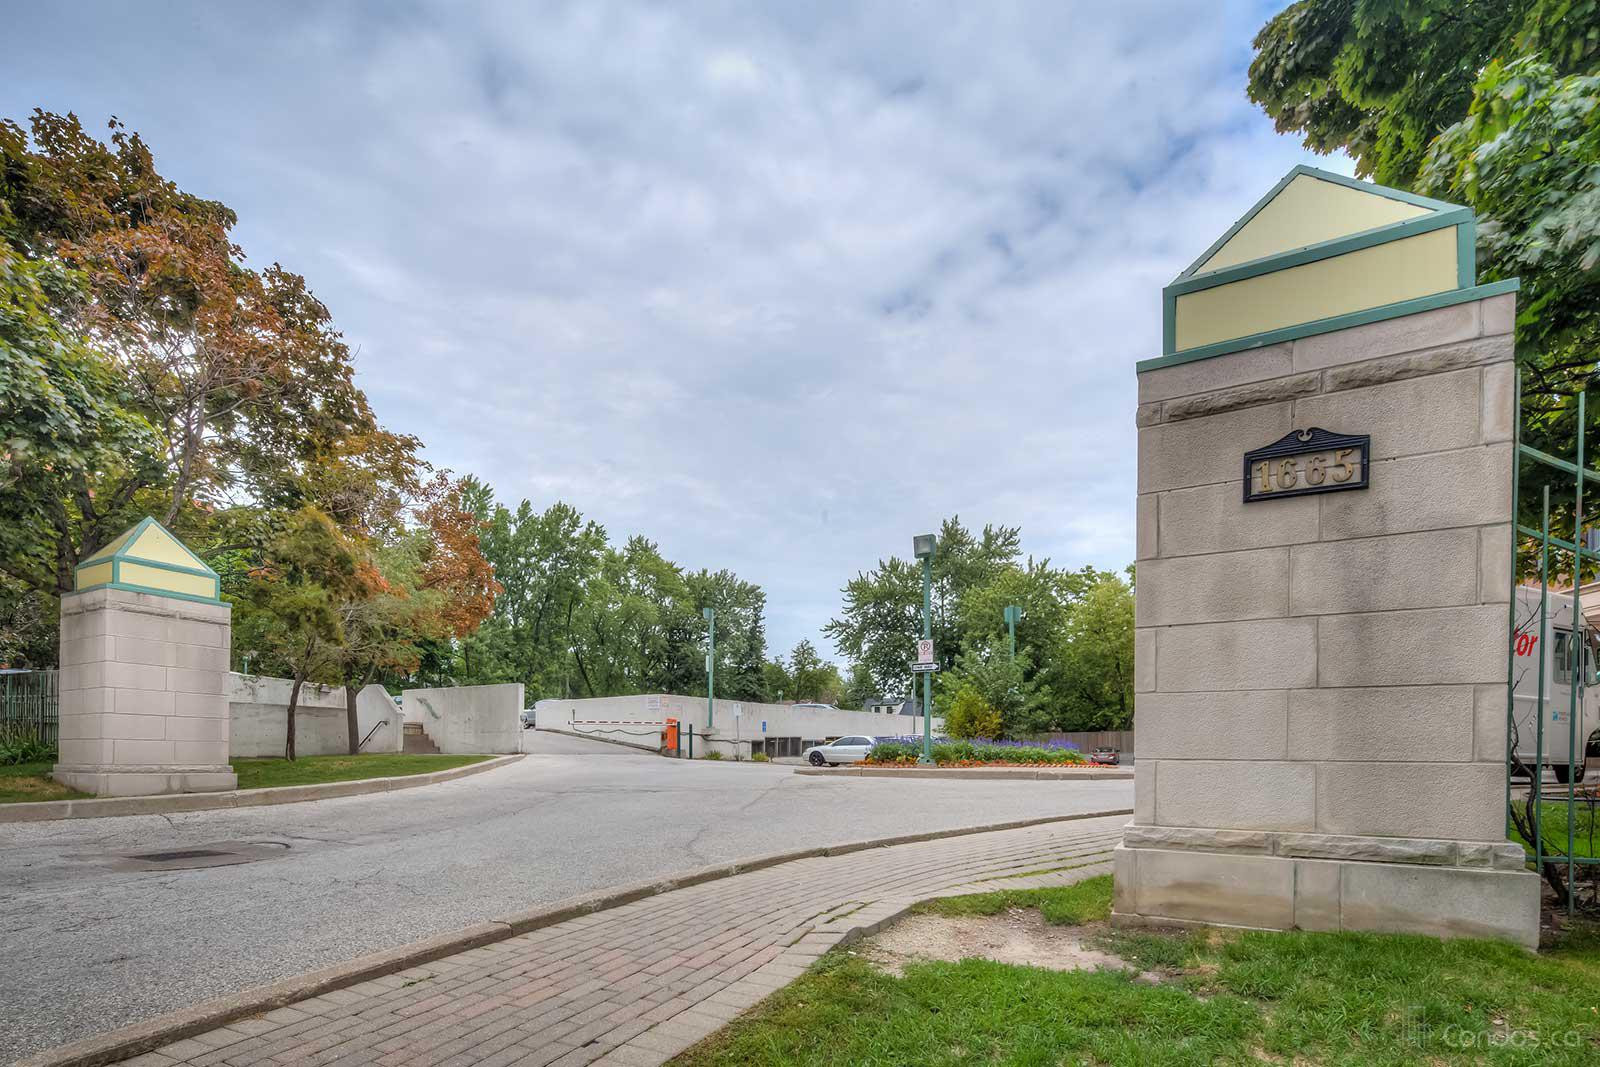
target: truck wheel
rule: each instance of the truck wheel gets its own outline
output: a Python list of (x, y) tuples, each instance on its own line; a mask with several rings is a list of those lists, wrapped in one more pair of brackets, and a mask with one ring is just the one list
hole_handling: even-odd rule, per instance
[(1583, 782), (1586, 776), (1586, 761), (1579, 761), (1573, 769), (1565, 762), (1552, 765), (1557, 782), (1567, 785), (1569, 776), (1569, 770), (1576, 770), (1576, 782)]

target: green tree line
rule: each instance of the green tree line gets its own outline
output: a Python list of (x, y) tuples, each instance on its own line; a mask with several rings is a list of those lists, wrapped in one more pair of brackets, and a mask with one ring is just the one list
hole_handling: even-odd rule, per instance
[[(1125, 728), (1132, 723), (1133, 577), (1087, 567), (1070, 571), (1022, 554), (1020, 528), (989, 525), (974, 533), (953, 516), (941, 524), (931, 565), (931, 629), (940, 671), (936, 676), (934, 712), (946, 716), (948, 730), (958, 736), (1010, 737), (1034, 732)], [(922, 577), (920, 561), (890, 557), (845, 585), (841, 613), (823, 628), (851, 664), (851, 695), (857, 699), (872, 693), (919, 698), (910, 669), (915, 641), (922, 633)], [(1013, 658), (1003, 609), (1014, 605), (1021, 609)]]

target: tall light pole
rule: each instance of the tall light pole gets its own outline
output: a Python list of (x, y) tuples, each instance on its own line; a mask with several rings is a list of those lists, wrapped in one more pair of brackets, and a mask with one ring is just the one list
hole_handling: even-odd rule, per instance
[(1010, 657), (1014, 662), (1016, 655), (1016, 625), (1020, 618), (1021, 607), (1014, 605), (1003, 608), (1003, 616), (1009, 631)]
[(715, 622), (716, 612), (713, 607), (705, 607), (703, 611), (703, 616), (708, 622), (709, 626), (708, 649), (706, 659), (706, 666), (708, 679), (707, 700), (708, 717), (707, 722), (708, 733), (714, 724), (714, 669), (715, 647)]
[[(936, 537), (932, 533), (914, 536), (914, 555), (922, 561), (923, 593), (923, 636), (925, 640), (931, 639), (931, 564), (936, 544)], [(923, 671), (923, 699), (924, 739), (923, 752), (919, 764), (929, 765), (933, 763), (931, 752), (931, 671)]]

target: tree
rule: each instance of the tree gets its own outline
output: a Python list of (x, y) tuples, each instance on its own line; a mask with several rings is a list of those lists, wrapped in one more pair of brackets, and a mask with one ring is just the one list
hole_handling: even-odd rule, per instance
[[(1600, 0), (1299, 0), (1271, 19), (1256, 37), (1248, 91), (1284, 132), (1296, 132), (1317, 152), (1345, 151), (1354, 158), (1357, 172), (1384, 184), (1470, 205), (1479, 219), (1479, 276), (1484, 281), (1521, 277), (1515, 348), (1524, 381), (1524, 439), (1556, 455), (1572, 455), (1577, 432), (1574, 394), (1596, 383), (1600, 368), (1600, 180), (1594, 76), (1600, 75)], [(1524, 502), (1536, 500), (1543, 471), (1531, 471)], [(1561, 519), (1570, 520), (1569, 493), (1555, 494)], [(1600, 404), (1596, 404), (1587, 428), (1600, 424)]]
[(1069, 730), (1127, 729), (1134, 724), (1133, 668), (1134, 596), (1132, 585), (1113, 573), (1103, 572), (1074, 609), (1064, 630), (1058, 655), (1061, 659), (1058, 728)]
[(945, 731), (951, 738), (966, 739), (994, 739), (1002, 736), (1002, 719), (1000, 711), (987, 701), (979, 690), (971, 683), (963, 683), (956, 687), (954, 694), (944, 712)]
[(333, 680), (344, 635), (343, 606), (370, 596), (377, 589), (376, 576), (360, 552), (326, 515), (310, 507), (292, 513), (267, 547), (266, 561), (250, 575), (235, 625), (239, 645), (264, 652), (268, 663), (288, 672), (293, 679), (286, 717), (285, 759), (296, 759), (296, 711), (302, 686), (308, 680)]
[(822, 659), (812, 642), (802, 639), (790, 653), (787, 671), (795, 702), (834, 703), (839, 700), (844, 688), (843, 681), (836, 666)]
[(133, 494), (120, 492), (119, 485), (154, 482), (162, 476), (157, 439), (152, 427), (133, 407), (116, 368), (59, 319), (52, 304), (79, 298), (82, 276), (54, 264), (27, 261), (0, 238), (0, 446), (0, 569), (20, 586), (47, 594), (72, 589), (74, 558), (57, 550), (91, 516), (102, 522), (131, 525), (139, 518)]
[[(1522, 278), (1515, 334), (1523, 379), (1523, 435), (1538, 447), (1561, 457), (1575, 454), (1578, 426), (1574, 395), (1596, 381), (1600, 344), (1600, 76), (1559, 75), (1554, 65), (1529, 55), (1505, 64), (1496, 59), (1482, 71), (1468, 115), (1442, 132), (1435, 141), (1418, 183), (1426, 193), (1471, 202), (1483, 220), (1479, 243), (1487, 276)], [(1553, 472), (1539, 465), (1528, 468), (1522, 491), (1529, 507)], [(1571, 519), (1570, 476), (1561, 476), (1551, 489), (1560, 517)]]
[(867, 703), (889, 694), (880, 693), (870, 672), (862, 663), (851, 664), (850, 675), (841, 698), (841, 706), (852, 709), (864, 709)]
[(480, 521), (469, 506), (468, 480), (454, 481), (441, 471), (424, 488), (408, 509), (409, 523), (390, 526), (379, 538), (350, 541), (363, 582), (348, 589), (339, 606), (342, 641), (333, 654), (345, 693), (349, 752), (359, 752), (358, 700), (360, 691), (381, 673), (415, 671), (420, 664), (426, 646), (468, 638), (491, 612), (500, 587), (479, 545)]
[(966, 693), (975, 694), (994, 715), (994, 722), (984, 719), (984, 728), (990, 732), (974, 735), (989, 738), (1011, 738), (1049, 728), (1053, 718), (1049, 689), (1043, 686), (1026, 649), (1011, 657), (1007, 640), (992, 637), (983, 644), (966, 648), (950, 672), (942, 672), (936, 695), (936, 713), (949, 714), (948, 710)]
[[(843, 656), (869, 670), (881, 692), (905, 693), (911, 688), (910, 666), (917, 638), (922, 634), (922, 585), (920, 561), (890, 557), (871, 572), (861, 573), (845, 585), (842, 612), (822, 628)], [(962, 649), (961, 602), (970, 590), (989, 583), (1014, 565), (1021, 552), (1019, 528), (987, 525), (979, 536), (971, 533), (956, 516), (942, 522), (932, 566), (931, 614), (936, 656), (941, 663), (951, 663)]]
[[(1117, 643), (1109, 658), (1070, 647), (1073, 619), (1091, 591), (1113, 575), (1089, 567), (1065, 571), (1048, 560), (1022, 557), (1019, 528), (988, 525), (976, 536), (953, 517), (942, 524), (933, 564), (933, 632), (936, 656), (943, 667), (934, 709), (948, 708), (964, 686), (974, 689), (1000, 716), (1004, 736), (1062, 728), (1110, 699), (1105, 693), (1089, 693), (1084, 668), (1091, 661), (1111, 669), (1132, 658), (1132, 629), (1106, 636)], [(897, 695), (916, 691), (909, 667), (916, 639), (922, 634), (920, 565), (893, 558), (846, 584), (842, 612), (823, 629), (851, 663), (852, 691)], [(1011, 658), (1004, 608), (1014, 605), (1021, 609), (1015, 662)]]
[(460, 646), (462, 676), (477, 681), (522, 680), (532, 697), (577, 694), (600, 696), (651, 691), (705, 692), (706, 607), (717, 612), (716, 695), (741, 700), (764, 700), (772, 688), (766, 683), (765, 592), (726, 570), (687, 572), (661, 555), (658, 546), (644, 537), (631, 537), (619, 550), (609, 547), (605, 529), (563, 502), (537, 513), (526, 499), (514, 510), (495, 504), (491, 489), (469, 478), (461, 486), (462, 508), (478, 519), (483, 554), (504, 589), (486, 623)]
[(764, 661), (762, 668), (762, 677), (764, 693), (763, 700), (781, 702), (786, 699), (793, 703), (795, 689), (793, 681), (781, 656)]
[[(706, 606), (716, 610), (716, 662), (715, 679), (717, 695), (733, 700), (762, 701), (768, 698), (764, 669), (766, 649), (764, 620), (766, 597), (760, 586), (741, 580), (729, 570), (713, 572), (702, 570), (685, 576), (693, 613), (699, 616)], [(703, 690), (705, 681), (703, 669), (695, 684)]]
[(81, 285), (45, 287), (50, 315), (103, 355), (123, 388), (117, 404), (143, 420), (160, 462), (144, 462), (143, 449), (97, 471), (95, 490), (46, 502), (48, 521), (33, 523), (34, 544), (13, 577), (44, 593), (67, 591), (75, 563), (127, 526), (130, 512), (151, 509), (184, 537), (206, 543), (215, 512), (228, 510), (229, 548), (243, 518), (260, 520), (250, 535), (258, 544), (273, 535), (273, 516), (311, 503), (343, 523), (342, 501), (314, 488), (331, 455), (377, 457), (391, 469), (413, 465), (414, 440), (380, 432), (353, 377), (348, 351), (321, 305), (298, 276), (276, 265), (262, 272), (249, 269), (229, 234), (236, 216), (222, 204), (183, 192), (159, 174), (147, 144), (113, 120), (108, 145), (87, 134), (75, 116), (35, 111), (29, 130), (0, 120), (0, 235), (27, 263), (74, 272)]

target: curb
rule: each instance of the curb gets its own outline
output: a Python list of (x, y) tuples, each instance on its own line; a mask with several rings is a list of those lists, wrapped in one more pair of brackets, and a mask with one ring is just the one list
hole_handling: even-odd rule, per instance
[(445, 933), (209, 1001), (39, 1053), (17, 1062), (16, 1067), (101, 1067), (226, 1024), (313, 997), (572, 919), (675, 890), (802, 859), (843, 855), (875, 848), (1064, 822), (1132, 815), (1132, 809), (1116, 809), (1069, 815), (1047, 816), (978, 826), (894, 836), (770, 854), (697, 869), (596, 894), (583, 895)]
[(437, 784), (495, 769), (522, 759), (523, 754), (510, 754), (455, 768), (419, 774), (213, 793), (197, 793), (139, 797), (108, 797), (0, 805), (0, 824), (117, 816), (159, 814), (266, 806), (368, 794)]
[(1134, 771), (1125, 769), (1063, 770), (1048, 768), (929, 768), (850, 767), (828, 768), (798, 767), (792, 773), (808, 776), (837, 777), (841, 776), (866, 777), (1068, 781), (1107, 780), (1134, 780)]

